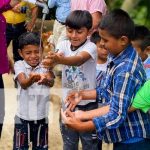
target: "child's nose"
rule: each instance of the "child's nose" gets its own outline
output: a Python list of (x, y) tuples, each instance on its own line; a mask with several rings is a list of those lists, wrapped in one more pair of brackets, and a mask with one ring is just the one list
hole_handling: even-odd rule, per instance
[(77, 34), (75, 30), (72, 34), (72, 37), (76, 37)]

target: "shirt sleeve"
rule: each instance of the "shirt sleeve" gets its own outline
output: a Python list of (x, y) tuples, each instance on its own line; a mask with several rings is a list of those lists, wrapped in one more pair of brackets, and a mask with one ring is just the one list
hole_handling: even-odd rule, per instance
[(15, 70), (14, 81), (20, 73), (24, 73), (25, 72), (25, 68), (23, 62), (21, 61), (17, 61), (14, 65), (14, 72)]
[[(97, 117), (93, 119), (96, 129), (99, 135), (99, 136), (103, 136), (103, 133), (105, 129), (111, 129), (118, 128), (123, 122), (126, 118), (127, 114), (127, 111), (131, 103), (131, 100), (134, 95), (135, 90), (137, 86), (138, 82), (133, 75), (127, 72), (125, 73), (118, 73), (118, 74), (113, 80), (113, 90), (111, 91), (109, 91), (111, 96), (110, 97), (110, 110), (107, 114), (100, 117)], [(102, 89), (100, 87), (98, 96), (101, 96)]]
[[(90, 42), (83, 48), (82, 52), (83, 51), (87, 52), (91, 55), (92, 59), (97, 60), (97, 48), (95, 44), (91, 42)], [(84, 50), (84, 48), (85, 48), (85, 49)]]
[(97, 11), (103, 13), (101, 14), (105, 15), (107, 11), (107, 7), (105, 1), (103, 0), (89, 0), (88, 6), (89, 4), (88, 8), (90, 9), (88, 10), (91, 14), (97, 12)]

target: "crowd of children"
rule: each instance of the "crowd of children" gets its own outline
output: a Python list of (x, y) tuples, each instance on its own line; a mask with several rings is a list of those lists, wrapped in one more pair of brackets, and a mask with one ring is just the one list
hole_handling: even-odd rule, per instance
[(48, 118), (50, 95), (50, 89), (54, 84), (54, 74), (52, 70), (57, 64), (62, 64), (62, 97), (61, 101), (62, 105), (61, 113), (60, 128), (62, 136), (64, 150), (78, 150), (80, 138), (83, 150), (102, 150), (102, 141), (109, 143), (113, 143), (113, 150), (150, 150), (150, 117), (148, 112), (150, 108), (150, 94), (149, 90), (150, 86), (150, 30), (144, 26), (135, 26), (133, 21), (127, 13), (120, 9), (116, 9), (103, 16), (96, 32), (92, 32), (93, 23), (92, 16), (89, 11), (83, 10), (74, 10), (67, 16), (65, 21), (66, 33), (66, 38), (55, 45), (55, 52), (49, 52), (46, 57), (42, 60), (43, 48), (39, 33), (29, 32), (23, 33), (19, 38), (18, 52), (23, 60), (16, 61), (14, 65), (15, 74), (14, 79), (17, 83), (17, 109), (15, 119), (13, 145), (13, 150), (28, 149), (32, 141), (32, 149), (48, 150)]

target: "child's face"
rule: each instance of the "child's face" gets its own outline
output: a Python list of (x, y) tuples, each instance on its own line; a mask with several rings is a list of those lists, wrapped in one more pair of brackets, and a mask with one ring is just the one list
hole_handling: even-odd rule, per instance
[(140, 40), (135, 40), (131, 42), (133, 43), (132, 44), (135, 49), (138, 53), (138, 54), (141, 58), (143, 62), (144, 61), (147, 59), (148, 55), (145, 49), (143, 52), (140, 46), (142, 41)]
[(66, 27), (66, 30), (67, 36), (70, 41), (72, 46), (77, 47), (81, 45), (87, 38), (87, 36), (88, 36), (90, 32), (87, 28), (83, 27), (79, 29), (75, 29), (68, 27)]
[(95, 44), (97, 45), (98, 59), (105, 61), (107, 61), (108, 51), (104, 48), (102, 43), (99, 41)]
[(116, 39), (118, 38), (116, 38), (111, 35), (105, 30), (99, 29), (99, 33), (101, 37), (101, 43), (105, 49), (107, 49), (109, 53), (110, 53), (116, 56), (117, 55), (122, 52), (125, 47), (125, 43), (122, 38), (123, 37)]
[(19, 53), (20, 55), (27, 63), (28, 64), (32, 67), (35, 67), (39, 64), (42, 57), (42, 51), (41, 53), (39, 52), (43, 50), (39, 50), (39, 46), (33, 45), (27, 45), (21, 50), (19, 50)]

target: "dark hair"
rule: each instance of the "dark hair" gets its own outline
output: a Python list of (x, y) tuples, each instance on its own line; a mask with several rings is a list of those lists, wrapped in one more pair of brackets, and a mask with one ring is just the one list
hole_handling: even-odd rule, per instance
[(98, 31), (96, 31), (91, 35), (90, 40), (91, 42), (95, 43), (95, 44), (101, 40), (101, 38)]
[(108, 15), (103, 16), (101, 21), (99, 25), (99, 28), (103, 30), (103, 29), (108, 31), (109, 34), (116, 38), (120, 38), (122, 36), (127, 36), (130, 41), (133, 37), (134, 33), (134, 23), (128, 14), (128, 13), (120, 9), (116, 9), (112, 11), (107, 14)]
[[(30, 45), (35, 45), (40, 46), (40, 34), (36, 32), (25, 32), (27, 33), (23, 33), (19, 38), (19, 49), (23, 49), (25, 47), (23, 46)], [(42, 47), (42, 42), (41, 45)]]
[(135, 32), (133, 40), (143, 40), (145, 37), (146, 36), (150, 34), (150, 33), (149, 29), (145, 26), (141, 25), (137, 25), (139, 26), (135, 26)]
[(91, 14), (87, 11), (83, 10), (74, 10), (76, 11), (72, 11), (68, 17), (66, 19), (65, 25), (71, 28), (75, 29), (79, 29), (83, 27), (86, 27), (88, 30), (92, 28), (92, 18)]
[(141, 44), (141, 50), (144, 51), (149, 45), (150, 47), (150, 33), (148, 37), (147, 35), (144, 39)]

